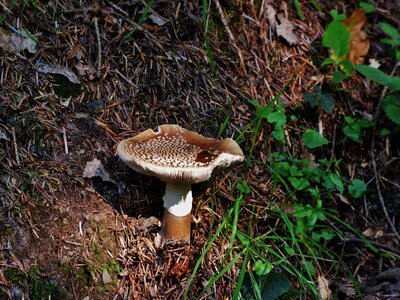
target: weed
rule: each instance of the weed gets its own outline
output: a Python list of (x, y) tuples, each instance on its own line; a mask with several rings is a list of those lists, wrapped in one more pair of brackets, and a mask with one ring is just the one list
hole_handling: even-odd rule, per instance
[[(237, 193), (235, 202), (210, 238), (196, 264), (184, 293), (184, 298), (187, 299), (189, 289), (204, 258), (217, 238), (226, 238), (230, 246), (218, 271), (208, 280), (198, 298), (203, 297), (206, 292), (236, 264), (240, 262), (241, 266), (236, 286), (232, 294), (232, 299), (274, 299), (286, 293), (299, 296), (312, 295), (317, 298), (319, 294), (315, 281), (315, 276), (322, 268), (321, 264), (327, 261), (335, 268), (346, 267), (337, 255), (326, 246), (329, 241), (343, 239), (342, 234), (328, 224), (338, 222), (349, 228), (350, 226), (336, 217), (336, 212), (324, 208), (324, 201), (328, 200), (336, 194), (344, 195), (348, 192), (349, 197), (362, 197), (367, 189), (365, 183), (358, 179), (348, 184), (339, 171), (340, 161), (322, 159), (311, 161), (291, 156), (285, 153), (265, 153), (267, 159), (262, 161), (254, 160), (253, 155), (264, 122), (273, 128), (271, 136), (278, 142), (285, 144), (284, 134), (287, 118), (284, 107), (276, 104), (279, 94), (268, 105), (262, 106), (255, 100), (249, 102), (256, 108), (255, 117), (245, 128), (236, 140), (242, 143), (245, 132), (251, 132), (252, 138), (247, 164), (257, 164), (259, 168), (269, 170), (273, 184), (272, 190), (280, 189), (291, 201), (288, 212), (284, 212), (278, 204), (271, 204), (272, 209), (268, 211), (268, 219), (275, 219), (279, 227), (271, 228), (269, 232), (259, 232), (253, 236), (249, 232), (254, 232), (253, 219), (256, 215), (254, 206), (247, 231), (238, 228), (238, 222), (243, 203), (251, 192), (250, 187), (244, 182), (237, 184)], [(327, 144), (328, 140), (312, 129), (306, 129), (302, 137), (304, 144), (311, 149)], [(297, 281), (300, 290), (290, 290), (289, 277)], [(263, 222), (258, 218), (258, 227)], [(297, 119), (294, 115), (290, 119)]]
[(347, 125), (343, 126), (343, 130), (344, 134), (352, 140), (358, 142), (360, 141), (361, 134), (361, 130), (367, 128), (369, 128), (374, 126), (374, 122), (362, 119), (354, 119), (348, 116), (344, 117), (346, 124)]
[(315, 86), (314, 89), (314, 93), (306, 93), (304, 96), (304, 100), (308, 103), (309, 103), (312, 108), (316, 106), (318, 106), (322, 108), (325, 112), (330, 114), (333, 112), (334, 106), (334, 101), (332, 95), (328, 93), (323, 93), (321, 87), (319, 86)]
[(17, 269), (8, 269), (6, 272), (6, 278), (14, 285), (22, 287), (25, 292), (29, 294), (29, 298), (35, 300), (45, 299), (50, 298), (57, 298), (60, 296), (60, 292), (56, 285), (49, 280), (43, 279), (40, 274), (38, 267), (34, 266), (28, 273), (26, 273)]
[[(332, 75), (334, 85), (350, 77), (355, 70), (363, 75), (370, 80), (387, 87), (393, 91), (381, 100), (380, 104), (386, 115), (389, 119), (400, 126), (400, 97), (398, 93), (400, 90), (400, 77), (396, 76), (391, 76), (376, 68), (364, 65), (354, 65), (347, 59), (350, 49), (350, 34), (349, 30), (342, 22), (347, 16), (340, 14), (335, 10), (332, 10), (331, 13), (333, 20), (327, 27), (323, 36), (322, 42), (325, 47), (329, 48), (332, 54), (321, 65), (334, 64), (335, 70)], [(385, 23), (381, 23), (381, 30), (389, 37), (382, 39), (382, 42), (390, 46), (397, 61), (400, 57), (400, 34), (392, 25)], [(349, 135), (348, 136), (354, 140), (358, 140), (360, 129), (352, 130), (352, 124), (348, 124), (347, 128)], [(306, 100), (313, 105), (323, 105), (322, 98), (306, 96)], [(374, 11), (372, 6), (365, 3), (359, 5), (365, 8), (366, 12)]]
[(212, 53), (210, 44), (208, 36), (208, 29), (209, 15), (208, 8), (209, 8), (207, 0), (202, 0), (202, 12), (203, 26), (204, 40), (204, 44), (209, 62), (211, 66), (212, 72), (215, 73), (216, 71), (216, 66), (214, 57)]
[[(145, 7), (137, 23), (138, 25), (142, 25), (146, 19), (148, 15), (151, 10), (152, 6), (154, 2), (154, 0), (150, 0)], [(134, 28), (130, 30), (123, 36), (123, 40), (128, 40), (136, 30), (135, 28)]]
[(383, 22), (382, 22), (380, 27), (388, 37), (389, 38), (385, 38), (381, 39), (382, 42), (388, 45), (390, 45), (394, 55), (393, 55), (396, 59), (397, 61), (400, 60), (400, 33), (394, 27), (387, 23)]

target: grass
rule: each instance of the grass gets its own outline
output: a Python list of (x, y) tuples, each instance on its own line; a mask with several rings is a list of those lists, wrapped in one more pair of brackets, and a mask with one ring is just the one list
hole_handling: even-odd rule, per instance
[[(216, 272), (207, 281), (201, 293), (198, 294), (196, 299), (202, 299), (223, 276), (231, 276), (237, 266), (241, 266), (237, 276), (237, 282), (231, 299), (274, 299), (284, 294), (297, 297), (306, 297), (319, 298), (319, 292), (316, 282), (316, 277), (322, 274), (327, 267), (335, 270), (344, 269), (360, 295), (360, 290), (349, 269), (337, 254), (331, 249), (330, 242), (335, 243), (345, 240), (343, 235), (334, 224), (350, 231), (355, 235), (363, 239), (367, 247), (373, 252), (381, 254), (377, 249), (348, 224), (340, 219), (337, 211), (325, 208), (323, 202), (337, 193), (344, 194), (350, 191), (349, 197), (360, 197), (365, 193), (364, 189), (355, 191), (360, 181), (348, 188), (349, 184), (339, 173), (340, 161), (321, 159), (314, 162), (289, 155), (285, 151), (265, 154), (268, 158), (265, 163), (258, 158), (260, 150), (256, 147), (262, 143), (262, 131), (269, 131), (278, 145), (285, 145), (284, 132), (286, 128), (286, 116), (285, 109), (276, 103), (283, 90), (267, 105), (262, 106), (252, 100), (255, 110), (255, 118), (251, 120), (237, 138), (238, 142), (243, 144), (247, 135), (251, 136), (246, 164), (248, 173), (250, 166), (258, 165), (260, 169), (269, 170), (272, 191), (281, 190), (285, 195), (282, 200), (270, 194), (270, 205), (265, 211), (264, 220), (260, 220), (255, 204), (248, 208), (248, 198), (254, 192), (245, 179), (237, 185), (237, 191), (232, 196), (236, 199), (208, 241), (196, 263), (192, 274), (185, 289), (184, 298), (187, 299), (190, 288), (194, 283), (201, 264), (217, 239), (222, 240), (229, 246)], [(246, 231), (238, 229), (238, 220), (246, 211), (250, 213), (250, 221)], [(225, 129), (229, 114), (222, 123), (220, 132)], [(258, 230), (255, 226), (255, 217), (258, 225), (269, 230)], [(295, 289), (290, 287), (290, 281), (299, 287)], [(294, 116), (297, 122), (305, 121)], [(325, 147), (322, 142), (318, 147)], [(309, 147), (314, 147), (311, 142)]]

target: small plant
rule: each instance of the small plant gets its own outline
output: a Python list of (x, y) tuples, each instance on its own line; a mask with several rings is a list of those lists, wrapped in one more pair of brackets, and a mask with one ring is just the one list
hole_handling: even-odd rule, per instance
[(382, 42), (386, 44), (391, 46), (391, 47), (394, 52), (394, 56), (396, 60), (400, 60), (400, 33), (394, 27), (387, 23), (383, 22), (382, 22), (380, 27), (389, 38), (385, 38), (381, 39)]
[(370, 80), (387, 87), (392, 91), (380, 101), (380, 105), (388, 118), (392, 121), (398, 125), (400, 125), (400, 77), (396, 76), (391, 76), (378, 69), (369, 66), (363, 65), (356, 66), (356, 70)]
[(302, 140), (307, 147), (311, 149), (312, 149), (325, 145), (329, 143), (330, 142), (317, 131), (313, 129), (307, 129), (303, 135), (302, 136)]
[(374, 122), (363, 119), (354, 119), (348, 116), (344, 117), (346, 124), (343, 128), (343, 130), (344, 134), (352, 140), (358, 142), (360, 141), (361, 133), (362, 129), (373, 127), (375, 123)]
[(345, 18), (345, 15), (338, 14), (336, 10), (332, 10), (331, 14), (334, 19), (328, 26), (323, 36), (322, 42), (324, 46), (330, 49), (332, 53), (322, 64), (322, 66), (332, 64), (335, 66), (335, 70), (333, 73), (333, 82), (336, 84), (345, 79), (349, 78), (353, 70), (353, 66), (351, 62), (346, 58), (350, 50), (350, 33), (348, 29), (342, 22)]
[(325, 112), (330, 114), (333, 112), (334, 106), (334, 100), (331, 94), (327, 93), (323, 93), (320, 86), (315, 86), (314, 89), (315, 93), (306, 93), (304, 96), (304, 100), (308, 103), (309, 103), (312, 108), (316, 106), (318, 106), (322, 108)]

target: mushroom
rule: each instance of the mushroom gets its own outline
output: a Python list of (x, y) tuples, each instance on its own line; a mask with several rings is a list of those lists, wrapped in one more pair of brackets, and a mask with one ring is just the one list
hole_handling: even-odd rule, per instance
[(192, 199), (191, 184), (206, 181), (210, 178), (214, 169), (218, 167), (226, 167), (235, 162), (243, 161), (244, 157), (243, 152), (235, 141), (229, 138), (222, 140), (204, 137), (194, 132), (186, 130), (177, 125), (166, 124), (158, 127), (157, 131), (149, 129), (136, 136), (120, 142), (117, 148), (118, 156), (130, 167), (140, 173), (157, 177), (166, 183), (165, 193), (163, 197), (164, 205), (164, 213), (161, 230), (155, 238), (155, 246), (159, 247), (166, 241), (185, 241), (190, 242), (190, 234)]

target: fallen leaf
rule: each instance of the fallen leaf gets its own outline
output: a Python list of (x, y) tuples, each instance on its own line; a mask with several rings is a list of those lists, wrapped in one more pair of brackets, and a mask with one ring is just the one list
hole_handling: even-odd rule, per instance
[(272, 5), (268, 4), (266, 6), (266, 14), (270, 25), (273, 30), (275, 30), (276, 26), (276, 11)]
[(365, 60), (365, 56), (367, 55), (370, 45), (370, 42), (365, 32), (361, 30), (367, 20), (364, 9), (356, 9), (350, 17), (343, 21), (343, 23), (348, 29), (350, 33), (350, 50), (348, 55), (348, 59), (354, 64), (363, 64)]
[(365, 237), (372, 238), (379, 238), (383, 236), (384, 234), (385, 233), (381, 230), (373, 229), (374, 228), (369, 228), (362, 232), (362, 233)]
[(75, 65), (76, 70), (78, 71), (78, 75), (82, 77), (83, 76), (87, 76), (88, 79), (91, 80), (95, 79), (96, 73), (97, 71), (92, 65), (88, 64), (84, 64), (81, 62), (80, 62)]
[(19, 35), (13, 32), (7, 31), (1, 28), (0, 29), (0, 48), (8, 52), (19, 53), (26, 50), (31, 53), (36, 53), (36, 49), (37, 43), (33, 38), (23, 31), (19, 31)]
[(69, 81), (75, 84), (80, 84), (80, 80), (78, 78), (76, 74), (66, 67), (59, 65), (50, 65), (43, 63), (41, 63), (37, 65), (37, 71), (41, 73), (48, 74), (57, 74), (62, 75), (68, 78)]
[(152, 22), (159, 26), (161, 26), (165, 25), (168, 21), (159, 15), (155, 14), (150, 14), (149, 17)]
[(111, 179), (111, 178), (109, 174), (105, 169), (101, 162), (97, 159), (95, 157), (95, 159), (89, 162), (87, 162), (82, 177), (87, 178), (99, 177), (104, 181), (115, 183), (115, 181)]
[(318, 286), (318, 290), (320, 294), (320, 299), (324, 300), (328, 300), (331, 299), (331, 291), (329, 287), (329, 280), (323, 276), (319, 275), (317, 280)]
[(369, 60), (369, 66), (374, 68), (378, 69), (381, 65), (377, 59), (372, 59), (374, 58), (370, 59)]
[(5, 132), (0, 129), (0, 141), (2, 139), (7, 141), (11, 141), (10, 140)]
[(281, 13), (276, 16), (278, 16), (279, 24), (276, 25), (276, 29), (277, 35), (285, 39), (290, 45), (294, 45), (298, 44), (298, 40), (297, 36), (293, 33), (294, 27), (292, 23), (287, 19), (285, 17), (283, 13)]

